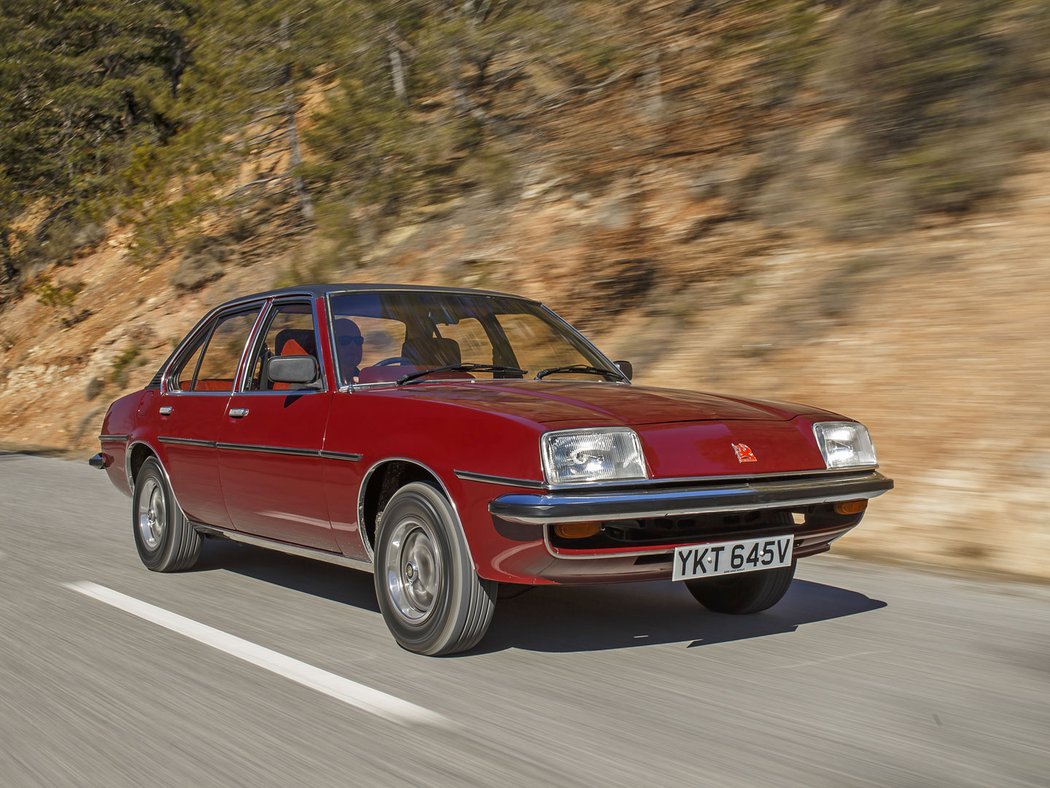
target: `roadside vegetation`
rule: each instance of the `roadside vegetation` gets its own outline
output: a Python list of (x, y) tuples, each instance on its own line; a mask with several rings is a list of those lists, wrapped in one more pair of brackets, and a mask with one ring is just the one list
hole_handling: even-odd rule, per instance
[[(735, 204), (730, 218), (755, 217), (771, 226), (816, 225), (831, 238), (893, 233), (929, 213), (962, 213), (994, 196), (1023, 153), (1050, 145), (1050, 4), (1044, 0), (947, 0), (937, 3), (781, 0), (613, 4), (584, 0), (469, 0), (465, 2), (292, 0), (282, 5), (256, 0), (64, 0), (55, 3), (9, 0), (0, 19), (0, 278), (5, 300), (35, 286), (61, 310), (73, 296), (37, 275), (96, 247), (112, 218), (133, 229), (129, 263), (148, 267), (175, 255), (180, 261), (171, 284), (193, 290), (314, 230), (322, 242), (287, 275), (292, 279), (352, 266), (379, 237), (402, 223), (434, 217), (451, 200), (480, 193), (494, 212), (518, 196), (528, 173), (544, 168), (588, 191), (601, 191), (617, 174), (666, 157), (713, 152), (697, 141), (717, 137), (714, 154), (728, 163), (718, 190)], [(600, 133), (587, 113), (600, 106), (615, 112)]]

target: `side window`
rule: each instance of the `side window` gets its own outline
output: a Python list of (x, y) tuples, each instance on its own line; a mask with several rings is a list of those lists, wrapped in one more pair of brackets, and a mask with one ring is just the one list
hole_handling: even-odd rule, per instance
[(172, 389), (185, 391), (232, 392), (238, 364), (250, 331), (258, 315), (258, 309), (225, 316), (219, 319), (205, 341), (201, 342), (168, 378)]
[(284, 303), (275, 306), (262, 333), (261, 341), (257, 344), (249, 366), (251, 372), (245, 388), (250, 391), (267, 391), (288, 389), (288, 384), (272, 382), (267, 375), (267, 362), (275, 356), (312, 355), (321, 364), (316, 345), (315, 325), (311, 307), (309, 303)]
[(197, 369), (209, 332), (205, 330), (197, 340), (193, 349), (185, 359), (177, 364), (176, 368), (169, 374), (168, 381), (169, 390), (185, 391), (192, 390), (193, 377)]

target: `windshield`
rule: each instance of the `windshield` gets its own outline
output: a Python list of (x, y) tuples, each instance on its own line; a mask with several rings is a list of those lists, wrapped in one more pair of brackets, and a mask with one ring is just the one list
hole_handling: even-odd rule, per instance
[[(590, 380), (621, 379), (618, 372), (577, 333), (538, 304), (516, 298), (468, 294), (391, 291), (332, 295), (330, 304), (338, 373), (342, 385), (454, 379), (529, 379), (544, 371), (543, 380), (567, 379)], [(452, 367), (482, 365), (491, 369), (448, 369)], [(413, 373), (439, 368), (446, 368), (420, 377)], [(576, 367), (564, 372), (550, 371), (564, 367)]]

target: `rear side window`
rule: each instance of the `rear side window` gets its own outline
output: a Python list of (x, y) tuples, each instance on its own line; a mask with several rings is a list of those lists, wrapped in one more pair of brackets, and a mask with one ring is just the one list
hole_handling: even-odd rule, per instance
[(259, 310), (254, 309), (220, 317), (210, 332), (177, 365), (173, 372), (169, 374), (169, 388), (173, 390), (190, 391), (232, 392), (238, 365), (250, 332), (258, 316)]
[(193, 377), (196, 371), (209, 334), (205, 331), (196, 342), (193, 349), (185, 359), (179, 363), (175, 369), (169, 376), (169, 390), (192, 390)]

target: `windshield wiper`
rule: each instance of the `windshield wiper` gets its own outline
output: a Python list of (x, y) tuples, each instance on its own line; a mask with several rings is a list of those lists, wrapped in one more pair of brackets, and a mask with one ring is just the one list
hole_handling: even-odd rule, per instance
[(433, 373), (455, 371), (476, 372), (509, 372), (524, 375), (528, 371), (509, 366), (473, 363), (447, 365), (418, 371), (404, 375), (395, 381), (398, 386)]
[(539, 371), (535, 376), (536, 381), (548, 375), (558, 373), (571, 373), (600, 374), (609, 379), (620, 380), (625, 380), (623, 374), (612, 370), (598, 367), (581, 364), (563, 366), (548, 368)]

